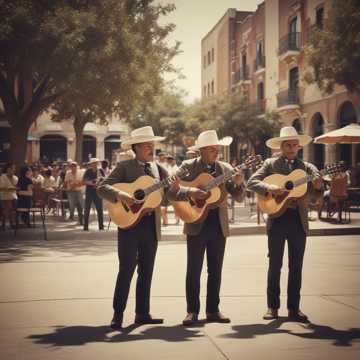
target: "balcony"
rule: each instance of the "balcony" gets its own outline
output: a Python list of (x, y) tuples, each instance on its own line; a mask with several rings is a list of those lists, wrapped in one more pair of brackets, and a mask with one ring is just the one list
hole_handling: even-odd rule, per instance
[(298, 89), (294, 89), (296, 90), (286, 90), (281, 92), (277, 94), (277, 104), (278, 110), (282, 111), (283, 110), (289, 110), (296, 109), (300, 108), (299, 94)]
[(301, 33), (297, 32), (293, 32), (295, 33), (289, 33), (285, 36), (280, 39), (279, 44), (278, 54), (280, 58), (280, 60), (285, 60), (286, 62), (289, 58), (291, 59), (298, 56), (300, 53), (300, 37)]
[(257, 74), (265, 70), (265, 56), (258, 56), (254, 62), (254, 67), (256, 75)]
[(249, 66), (247, 65), (244, 67), (239, 67), (241, 68), (234, 73), (233, 72), (232, 85), (236, 85), (241, 82), (244, 81), (250, 81), (249, 74)]

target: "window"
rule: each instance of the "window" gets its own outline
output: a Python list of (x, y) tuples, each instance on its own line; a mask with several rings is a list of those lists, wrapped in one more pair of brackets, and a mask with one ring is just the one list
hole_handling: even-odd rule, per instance
[(297, 17), (296, 17), (292, 19), (289, 24), (289, 34), (296, 33), (297, 31)]
[(298, 67), (294, 67), (296, 68), (292, 68), (289, 72), (289, 90), (292, 91), (297, 92), (299, 81), (299, 76)]
[(203, 89), (203, 93), (206, 98), (206, 84)]
[(213, 96), (214, 94), (214, 79), (211, 83), (211, 92)]
[(263, 41), (261, 40), (256, 43), (256, 55), (258, 59), (262, 57), (263, 55)]
[(214, 62), (214, 49), (213, 47), (211, 52), (212, 62)]
[(322, 7), (320, 7), (316, 9), (315, 21), (316, 25), (319, 29), (321, 29), (323, 28), (324, 12), (324, 8)]
[(259, 84), (258, 82), (257, 89), (257, 96), (258, 100), (263, 100), (264, 98), (264, 84), (265, 83), (261, 82)]
[(207, 54), (208, 58), (208, 65), (210, 65), (211, 64), (211, 60), (210, 51), (208, 51), (208, 56)]
[(210, 83), (208, 83), (207, 91), (208, 95), (209, 97), (211, 93), (210, 90)]
[(206, 54), (204, 57), (203, 66), (205, 70), (206, 67)]
[(288, 43), (289, 50), (294, 50), (298, 48), (297, 33), (297, 17), (296, 17), (292, 19), (289, 24)]

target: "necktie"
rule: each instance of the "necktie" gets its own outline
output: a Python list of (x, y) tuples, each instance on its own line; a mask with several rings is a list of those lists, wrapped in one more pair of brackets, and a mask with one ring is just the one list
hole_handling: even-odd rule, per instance
[(145, 174), (149, 176), (154, 177), (154, 176), (151, 169), (151, 164), (149, 163), (145, 163), (144, 166), (144, 170)]
[(206, 165), (206, 169), (207, 173), (208, 173), (213, 176), (217, 175), (216, 174), (215, 163), (211, 165)]
[(290, 160), (286, 159), (285, 158), (287, 166), (290, 172), (294, 169), (295, 163), (294, 165), (294, 160)]

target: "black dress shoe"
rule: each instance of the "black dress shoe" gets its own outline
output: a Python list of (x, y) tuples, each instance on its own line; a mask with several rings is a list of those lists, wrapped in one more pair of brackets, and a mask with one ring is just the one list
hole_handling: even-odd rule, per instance
[(183, 322), (182, 322), (184, 326), (190, 326), (196, 324), (198, 321), (198, 314), (194, 313), (188, 313)]
[(135, 324), (161, 324), (163, 323), (163, 319), (159, 318), (154, 318), (149, 314), (144, 314), (146, 315), (140, 314), (136, 314), (135, 319)]
[(230, 318), (225, 317), (221, 312), (216, 312), (218, 313), (208, 313), (206, 314), (206, 318), (207, 322), (228, 323), (232, 322), (231, 321)]
[(298, 322), (309, 322), (308, 317), (303, 313), (299, 310), (288, 309), (288, 316), (290, 320)]
[(122, 312), (121, 314), (117, 313), (114, 313), (113, 317), (111, 321), (110, 327), (115, 330), (121, 330), (122, 328), (123, 316)]
[(269, 307), (267, 311), (263, 317), (263, 319), (268, 320), (273, 320), (278, 318), (278, 310), (276, 309), (270, 308)]

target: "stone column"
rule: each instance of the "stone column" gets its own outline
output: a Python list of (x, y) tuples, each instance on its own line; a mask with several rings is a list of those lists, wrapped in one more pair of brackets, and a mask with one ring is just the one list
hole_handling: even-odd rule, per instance
[(97, 142), (97, 153), (96, 157), (100, 159), (101, 160), (105, 158), (105, 144), (104, 139), (106, 138), (103, 136), (98, 136), (100, 135), (96, 136)]
[[(336, 154), (336, 150), (337, 146), (334, 144), (328, 144), (330, 145), (325, 145), (325, 164), (329, 164), (333, 163), (337, 161), (338, 155)], [(336, 129), (336, 124), (332, 124), (326, 123), (328, 124), (324, 124), (324, 133), (326, 133)]]

